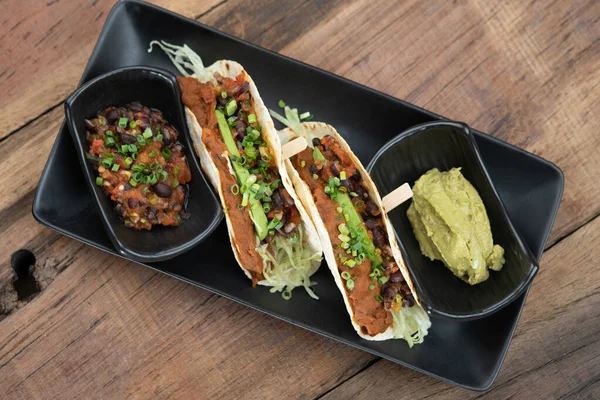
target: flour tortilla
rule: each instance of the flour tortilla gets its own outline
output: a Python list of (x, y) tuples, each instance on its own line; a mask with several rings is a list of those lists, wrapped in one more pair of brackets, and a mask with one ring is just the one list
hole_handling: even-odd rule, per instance
[[(218, 73), (224, 77), (234, 79), (241, 73), (249, 84), (249, 89), (258, 122), (262, 129), (262, 137), (265, 141), (275, 161), (283, 186), (293, 199), (302, 219), (303, 231), (309, 246), (317, 252), (321, 252), (321, 245), (318, 234), (306, 210), (294, 190), (294, 186), (288, 175), (282, 159), (281, 144), (272, 120), (259, 94), (255, 83), (239, 63), (227, 60), (220, 60), (208, 67), (202, 77), (192, 76), (204, 83), (209, 82), (217, 84), (214, 74)], [(223, 190), (220, 180), (218, 170), (202, 140), (202, 129), (192, 111), (186, 107), (185, 111), (187, 123), (193, 142), (195, 150), (200, 160), (202, 168), (210, 182), (218, 193), (223, 207), (225, 209)], [(233, 230), (229, 214), (225, 214), (230, 240), (236, 260), (248, 278), (252, 279), (250, 272), (242, 265), (236, 239), (237, 233)], [(313, 261), (310, 276), (320, 267), (321, 261)], [(257, 284), (267, 286), (272, 286), (265, 280), (261, 280)], [(221, 155), (229, 160), (227, 153)], [(230, 172), (235, 175), (233, 170), (230, 163)]]
[[(389, 219), (383, 208), (381, 198), (374, 183), (359, 159), (354, 154), (347, 143), (331, 125), (319, 122), (304, 122), (294, 127), (294, 130), (287, 128), (279, 132), (280, 141), (284, 144), (299, 136), (303, 136), (312, 148), (312, 138), (322, 138), (330, 134), (352, 159), (362, 176), (363, 182), (373, 202), (382, 210), (382, 216), (394, 258), (416, 301), (420, 305), (418, 298), (400, 251), (393, 228)], [(385, 332), (372, 336), (361, 332), (360, 327), (355, 320), (347, 295), (344, 282), (341, 276), (331, 242), (325, 224), (320, 216), (309, 187), (302, 179), (289, 160), (285, 160), (286, 168), (293, 181), (296, 192), (311, 215), (320, 237), (325, 258), (329, 268), (342, 295), (353, 325), (359, 336), (366, 340), (377, 341), (386, 340), (394, 338), (393, 331), (391, 325)]]

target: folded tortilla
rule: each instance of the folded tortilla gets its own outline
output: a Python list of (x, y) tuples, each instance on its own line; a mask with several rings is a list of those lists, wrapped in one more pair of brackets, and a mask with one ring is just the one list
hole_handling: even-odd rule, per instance
[[(205, 73), (194, 77), (203, 83), (209, 82), (216, 86), (215, 74), (217, 73), (226, 78), (236, 79), (240, 74), (244, 76), (244, 81), (249, 83), (249, 89), (257, 121), (262, 129), (261, 135), (271, 153), (283, 186), (291, 197), (302, 219), (302, 231), (305, 241), (315, 255), (311, 261), (308, 276), (314, 274), (321, 264), (321, 245), (318, 235), (310, 217), (303, 205), (295, 193), (293, 185), (284, 166), (281, 154), (281, 144), (272, 120), (262, 100), (255, 84), (251, 78), (239, 63), (227, 60), (221, 60), (206, 68)], [(248, 240), (239, 236), (251, 234), (255, 236), (257, 247), (260, 243), (253, 226), (241, 232), (235, 230), (225, 203), (225, 191), (231, 191), (230, 187), (223, 184), (216, 161), (216, 157), (222, 157), (226, 160), (229, 167), (229, 173), (235, 176), (227, 151), (221, 154), (211, 154), (203, 140), (203, 131), (194, 114), (190, 109), (186, 107), (186, 119), (194, 145), (195, 150), (199, 158), (204, 172), (219, 195), (225, 214), (230, 240), (235, 257), (245, 274), (256, 284), (267, 286), (276, 286), (268, 279), (257, 279), (246, 267), (240, 253), (242, 251), (238, 245), (239, 240)], [(268, 266), (269, 262), (263, 258), (263, 266), (276, 267), (278, 266)], [(305, 283), (303, 286), (312, 294)], [(245, 211), (249, 212), (247, 206)]]
[(375, 185), (358, 158), (354, 154), (347, 143), (331, 125), (318, 122), (304, 122), (279, 132), (280, 141), (284, 144), (299, 136), (305, 137), (310, 147), (314, 147), (312, 143), (313, 138), (321, 139), (329, 134), (350, 157), (356, 168), (360, 172), (363, 185), (369, 195), (369, 199), (375, 203), (381, 212), (381, 216), (394, 259), (416, 302), (412, 307), (402, 307), (399, 312), (394, 311), (392, 324), (383, 332), (373, 335), (368, 334), (362, 330), (356, 319), (356, 305), (352, 305), (349, 299), (346, 287), (339, 268), (342, 262), (336, 257), (330, 234), (327, 229), (325, 220), (332, 222), (332, 218), (327, 215), (321, 215), (309, 186), (302, 178), (290, 160), (285, 160), (286, 169), (293, 182), (296, 192), (309, 212), (317, 229), (328, 266), (342, 295), (353, 326), (359, 335), (364, 339), (376, 341), (401, 338), (406, 340), (410, 345), (421, 342), (431, 324), (427, 315), (420, 305), (419, 301), (397, 243), (395, 234), (389, 219), (383, 208), (381, 198)]

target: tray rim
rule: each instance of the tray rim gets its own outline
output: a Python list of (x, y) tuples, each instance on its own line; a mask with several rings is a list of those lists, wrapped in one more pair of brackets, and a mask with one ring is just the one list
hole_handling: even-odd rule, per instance
[[(39, 201), (40, 183), (46, 180), (51, 159), (55, 157), (60, 139), (59, 135), (64, 129), (68, 129), (64, 118), (38, 182), (32, 204), (32, 215), (37, 222), (61, 234), (93, 247), (187, 283), (216, 294), (260, 312), (359, 350), (364, 351), (447, 383), (470, 390), (483, 392), (489, 389), (497, 377), (504, 362), (517, 327), (528, 295), (531, 288), (531, 283), (522, 295), (514, 300), (515, 303), (522, 300), (513, 326), (492, 373), (484, 384), (480, 386), (471, 385), (457, 382), (404, 361), (395, 359), (377, 350), (362, 347), (358, 344), (333, 335), (320, 329), (262, 309), (242, 299), (234, 298), (228, 294), (200, 283), (169, 272), (163, 271), (151, 265), (143, 263), (127, 258), (115, 251), (86, 239), (73, 234), (44, 219), (39, 213)], [(258, 51), (265, 52), (308, 69), (317, 71), (331, 78), (367, 91), (426, 115), (433, 119), (447, 121), (448, 119), (418, 106), (344, 77), (251, 43), (159, 6), (139, 0), (119, 0), (108, 13), (99, 35), (78, 83), (77, 88), (86, 82), (83, 77), (88, 74), (91, 68), (90, 60), (96, 57), (100, 49), (103, 38), (114, 15), (129, 4), (133, 4), (154, 10), (191, 23), (214, 34), (222, 36)], [(497, 145), (509, 147), (513, 151), (534, 159), (552, 170), (558, 175), (559, 183), (559, 195), (552, 207), (552, 216), (548, 221), (548, 228), (541, 238), (542, 247), (534, 254), (537, 262), (540, 261), (554, 224), (564, 191), (564, 172), (553, 163), (537, 155), (490, 135), (485, 134), (477, 129), (472, 128), (472, 132), (477, 136), (481, 136)]]

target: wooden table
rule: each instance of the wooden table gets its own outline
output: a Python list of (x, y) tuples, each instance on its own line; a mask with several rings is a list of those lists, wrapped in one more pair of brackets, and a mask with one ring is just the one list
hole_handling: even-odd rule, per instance
[[(2, 0), (0, 35), (0, 305), (0, 397), (9, 399), (170, 398), (385, 398), (592, 398), (600, 396), (600, 205), (600, 1), (491, 1), (481, 0), (376, 2), (369, 0), (315, 2), (291, 0), (245, 2), (240, 0), (156, 0), (157, 4), (264, 47), (330, 71), (470, 125), (556, 163), (565, 172), (566, 184), (562, 204), (514, 339), (498, 379), (487, 393), (469, 392), (322, 337), (67, 238), (36, 223), (30, 213), (34, 190), (63, 118), (63, 100), (75, 88), (113, 0)], [(11, 255), (19, 249), (29, 249), (36, 257), (33, 273), (41, 292), (20, 300), (12, 282)]]

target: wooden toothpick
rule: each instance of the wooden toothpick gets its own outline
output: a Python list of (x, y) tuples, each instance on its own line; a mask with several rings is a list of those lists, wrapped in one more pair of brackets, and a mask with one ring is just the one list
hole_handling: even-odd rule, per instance
[(392, 210), (404, 202), (412, 198), (413, 194), (409, 184), (405, 183), (399, 187), (382, 198), (383, 207), (387, 213)]

